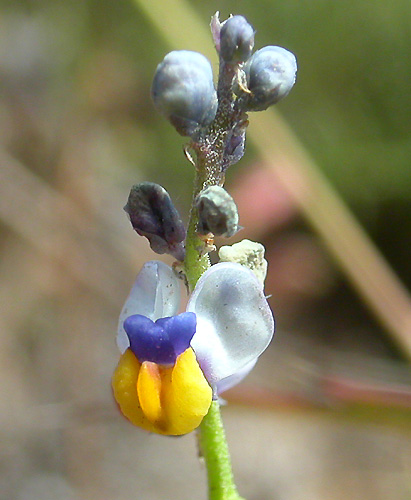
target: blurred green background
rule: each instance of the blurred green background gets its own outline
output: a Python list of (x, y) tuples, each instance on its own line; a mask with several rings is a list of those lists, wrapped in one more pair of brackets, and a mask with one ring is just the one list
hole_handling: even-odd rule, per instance
[[(119, 356), (113, 341), (119, 309), (142, 262), (155, 257), (144, 240), (134, 233), (122, 209), (131, 185), (146, 179), (164, 185), (187, 219), (194, 171), (181, 152), (185, 141), (154, 109), (150, 99), (151, 78), (159, 61), (173, 48), (198, 49), (196, 33), (184, 18), (174, 19), (174, 2), (163, 1), (157, 28), (133, 0), (38, 0), (34, 1), (0, 0), (0, 371), (1, 375), (0, 418), (0, 498), (21, 500), (78, 499), (206, 499), (204, 469), (197, 461), (194, 436), (172, 439), (147, 435), (120, 419), (110, 394), (110, 377)], [(242, 161), (228, 171), (227, 186), (238, 203), (243, 231), (237, 236), (260, 239), (266, 246), (270, 267), (266, 287), (277, 322), (277, 336), (253, 373), (240, 388), (226, 395), (230, 405), (223, 411), (240, 491), (249, 500), (349, 500), (409, 499), (411, 388), (406, 356), (369, 311), (292, 198), (274, 175), (268, 184), (257, 148), (251, 142)], [(187, 3), (207, 28), (212, 14), (219, 9), (222, 20), (231, 13), (244, 15), (256, 29), (256, 47), (280, 44), (296, 54), (299, 66), (296, 88), (276, 107), (406, 286), (411, 285), (411, 126), (411, 5), (409, 0), (346, 1), (318, 0), (195, 2)], [(160, 32), (172, 23), (181, 24), (181, 46), (169, 47)], [(211, 37), (203, 52), (212, 53)], [(404, 314), (411, 330), (410, 308)]]

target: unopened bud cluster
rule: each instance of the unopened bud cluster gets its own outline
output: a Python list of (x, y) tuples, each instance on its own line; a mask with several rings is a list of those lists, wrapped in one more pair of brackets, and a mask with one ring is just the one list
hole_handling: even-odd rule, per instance
[[(297, 67), (295, 56), (284, 48), (273, 46), (267, 46), (253, 53), (255, 30), (243, 16), (235, 15), (220, 23), (218, 13), (211, 20), (211, 29), (220, 64), (217, 87), (214, 86), (212, 66), (206, 57), (197, 52), (182, 50), (169, 52), (157, 67), (150, 92), (156, 109), (165, 116), (181, 135), (189, 137), (191, 141), (185, 150), (190, 161), (196, 165), (198, 178), (187, 236), (182, 220), (166, 190), (157, 184), (144, 182), (133, 187), (125, 209), (136, 232), (148, 238), (151, 248), (158, 253), (169, 253), (182, 262), (185, 258), (186, 238), (198, 237), (206, 246), (198, 251), (200, 256), (214, 248), (213, 241), (214, 236), (231, 237), (240, 229), (237, 207), (233, 199), (222, 186), (227, 168), (240, 160), (244, 153), (249, 111), (263, 111), (286, 96), (294, 85)], [(197, 157), (192, 159), (191, 152)]]
[[(220, 63), (237, 67), (238, 71), (232, 89), (236, 91), (242, 111), (261, 111), (274, 104), (287, 95), (294, 84), (297, 67), (295, 56), (284, 48), (273, 46), (264, 47), (253, 54), (255, 31), (243, 16), (235, 15), (220, 24), (217, 14), (212, 20), (212, 28), (215, 44), (220, 57)], [(164, 60), (158, 65), (152, 86), (152, 97), (156, 107), (174, 126), (180, 134), (197, 139), (214, 120), (218, 105), (217, 95), (214, 85), (211, 64), (201, 53), (184, 50), (170, 52), (165, 56)], [(220, 79), (225, 76), (220, 71)]]

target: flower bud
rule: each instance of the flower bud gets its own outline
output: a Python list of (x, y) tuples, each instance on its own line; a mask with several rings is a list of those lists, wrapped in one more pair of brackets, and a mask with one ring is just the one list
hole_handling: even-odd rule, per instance
[(196, 205), (198, 212), (199, 221), (197, 227), (197, 232), (201, 234), (205, 235), (211, 232), (215, 235), (229, 237), (233, 236), (238, 230), (238, 213), (236, 205), (233, 199), (224, 188), (217, 186), (210, 186), (205, 189), (197, 196)]
[(206, 57), (199, 53), (191, 51), (182, 50), (169, 52), (158, 66), (154, 78), (151, 91), (153, 100), (156, 107), (173, 125), (181, 135), (194, 137), (200, 128), (209, 125), (215, 116), (217, 108), (217, 97), (213, 82), (213, 77), (211, 64)]
[(251, 93), (247, 102), (247, 111), (261, 111), (276, 103), (288, 94), (295, 82), (297, 67), (296, 58), (292, 53), (281, 47), (273, 46), (267, 46), (257, 51), (253, 55), (247, 62), (244, 67), (247, 80), (247, 86)]
[(244, 154), (245, 146), (246, 135), (245, 128), (240, 125), (233, 130), (226, 143), (226, 146), (224, 152), (222, 164), (222, 170), (223, 172), (230, 166), (240, 161)]
[(254, 44), (254, 30), (244, 17), (239, 15), (228, 18), (222, 25), (220, 33), (220, 55), (225, 62), (230, 63), (239, 63), (247, 61), (251, 55)]
[(132, 187), (127, 203), (124, 209), (129, 215), (132, 226), (137, 233), (148, 238), (153, 251), (159, 254), (169, 253), (182, 262), (184, 258), (184, 250), (183, 243), (186, 233), (183, 223), (177, 210), (174, 206), (168, 192), (161, 186), (157, 184), (149, 182), (144, 182)]

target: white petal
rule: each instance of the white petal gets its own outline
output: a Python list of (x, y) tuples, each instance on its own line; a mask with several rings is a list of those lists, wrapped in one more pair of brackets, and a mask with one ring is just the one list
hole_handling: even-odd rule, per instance
[(273, 335), (274, 329), (274, 322), (272, 314), (264, 295), (262, 286), (250, 270), (236, 263), (220, 263), (213, 266), (200, 278), (188, 304), (187, 311), (195, 312), (197, 316), (197, 329), (191, 344), (196, 354), (200, 364), (207, 378), (212, 385), (225, 378), (234, 375), (256, 359), (267, 347)]
[(221, 394), (226, 391), (233, 387), (242, 381), (249, 373), (254, 367), (257, 361), (257, 358), (253, 360), (240, 370), (234, 374), (221, 380), (217, 384), (217, 394)]
[(124, 330), (123, 325), (125, 319), (130, 315), (139, 314), (143, 315), (154, 321), (162, 317), (175, 316), (178, 312), (180, 301), (180, 284), (171, 267), (160, 261), (150, 261), (145, 264), (138, 275), (120, 314), (117, 337), (117, 343), (118, 347), (122, 353), (129, 347), (129, 340)]

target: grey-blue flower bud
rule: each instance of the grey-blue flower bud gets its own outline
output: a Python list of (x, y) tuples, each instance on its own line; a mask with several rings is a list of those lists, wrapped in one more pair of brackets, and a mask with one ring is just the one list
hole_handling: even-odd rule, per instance
[(213, 77), (211, 64), (206, 57), (197, 52), (183, 50), (170, 52), (158, 66), (154, 78), (151, 91), (153, 100), (156, 107), (174, 126), (181, 135), (193, 137), (201, 127), (208, 126), (215, 117), (218, 101), (213, 82)]
[(244, 70), (246, 75), (248, 88), (250, 92), (247, 103), (247, 111), (261, 111), (276, 103), (289, 93), (295, 82), (297, 67), (296, 57), (290, 52), (282, 47), (272, 46), (267, 46), (254, 53), (244, 66)]
[(195, 202), (198, 213), (199, 220), (197, 226), (197, 233), (205, 235), (211, 232), (215, 235), (229, 237), (233, 236), (239, 230), (238, 223), (239, 218), (236, 205), (233, 199), (224, 188), (217, 186), (209, 186), (199, 193)]
[(220, 55), (225, 62), (230, 63), (239, 63), (247, 61), (251, 55), (254, 45), (254, 30), (244, 17), (240, 15), (236, 15), (226, 20), (222, 25), (220, 33)]
[(143, 182), (133, 186), (130, 192), (129, 197), (124, 209), (128, 214), (132, 225), (135, 231), (142, 236), (146, 236), (153, 251), (159, 254), (167, 253), (172, 255), (181, 262), (184, 258), (184, 248), (183, 243), (186, 233), (182, 220), (167, 191), (161, 186), (157, 184), (149, 182)]

